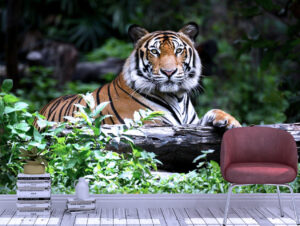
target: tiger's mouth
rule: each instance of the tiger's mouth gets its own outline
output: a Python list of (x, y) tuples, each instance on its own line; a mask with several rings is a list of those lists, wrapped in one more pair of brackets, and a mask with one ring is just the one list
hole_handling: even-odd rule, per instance
[(185, 92), (186, 92), (190, 90), (185, 86), (186, 80), (189, 77), (184, 76), (180, 76), (180, 78), (177, 78), (167, 77), (163, 79), (161, 78), (157, 78), (153, 79), (153, 83), (155, 84), (155, 90), (162, 93), (175, 93), (184, 91)]

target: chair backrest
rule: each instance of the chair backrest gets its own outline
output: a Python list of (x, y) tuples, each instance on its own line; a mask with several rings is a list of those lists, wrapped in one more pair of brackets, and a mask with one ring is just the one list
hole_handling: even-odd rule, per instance
[(297, 171), (298, 157), (296, 145), (295, 141), (292, 135), (285, 131), (278, 129), (266, 127), (254, 126), (256, 127), (243, 127), (231, 129), (225, 132), (223, 136), (221, 147), (221, 159), (220, 163), (222, 172), (226, 169), (229, 164), (234, 163), (257, 162), (266, 162), (279, 163), (286, 164), (292, 167)]

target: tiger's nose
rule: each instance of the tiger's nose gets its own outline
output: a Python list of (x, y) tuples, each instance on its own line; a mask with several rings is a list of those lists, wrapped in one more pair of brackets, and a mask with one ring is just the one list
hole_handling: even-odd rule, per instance
[(166, 75), (170, 77), (177, 72), (177, 68), (175, 69), (160, 69), (161, 72)]

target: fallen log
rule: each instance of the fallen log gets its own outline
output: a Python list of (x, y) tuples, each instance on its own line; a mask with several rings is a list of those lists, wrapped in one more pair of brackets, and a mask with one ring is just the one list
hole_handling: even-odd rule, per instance
[[(137, 130), (132, 130), (127, 134), (131, 136), (135, 144), (147, 151), (154, 152), (159, 160), (163, 162), (163, 165), (159, 167), (164, 170), (176, 172), (185, 172), (195, 168), (196, 164), (193, 163), (193, 159), (200, 155), (202, 150), (212, 149), (216, 151), (208, 156), (208, 160), (214, 160), (219, 162), (220, 145), (222, 138), (222, 136), (225, 131), (224, 129), (217, 129), (213, 127), (189, 125), (181, 126), (167, 126), (145, 125)], [(290, 133), (294, 138), (297, 144), (298, 153), (300, 149), (300, 123), (294, 123), (290, 124), (282, 124), (262, 125), (264, 126), (276, 128), (284, 130)], [(125, 144), (120, 144), (117, 148), (112, 145), (107, 146), (109, 149), (119, 152), (125, 152), (130, 151), (130, 147)], [(110, 125), (104, 125), (102, 128), (109, 132), (114, 126)]]

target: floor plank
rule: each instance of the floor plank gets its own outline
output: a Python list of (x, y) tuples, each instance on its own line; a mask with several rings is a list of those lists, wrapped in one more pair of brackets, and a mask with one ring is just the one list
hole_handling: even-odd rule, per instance
[(49, 216), (38, 216), (35, 222), (35, 225), (47, 225), (50, 218), (50, 214)]
[(7, 225), (8, 223), (14, 215), (16, 211), (12, 209), (8, 209), (6, 210), (1, 214), (0, 219), (0, 224), (1, 226), (3, 225)]
[(193, 224), (191, 220), (185, 210), (186, 209), (180, 208), (173, 208), (174, 214), (175, 212), (176, 217), (178, 220), (180, 225), (183, 226), (189, 226), (193, 225)]
[(209, 210), (210, 209), (204, 208), (198, 208), (196, 209), (199, 214), (203, 220), (204, 220), (207, 225), (220, 225), (219, 223)]
[(186, 208), (185, 211), (186, 209), (187, 214), (189, 217), (193, 225), (206, 225), (205, 221), (203, 220), (195, 208)]
[(75, 214), (75, 221), (74, 225), (79, 226), (85, 226), (87, 225), (88, 215), (89, 214)]
[(127, 226), (135, 226), (140, 225), (140, 223), (137, 210), (136, 208), (127, 208), (129, 209), (125, 209), (125, 213)]
[(151, 217), (153, 221), (153, 224), (156, 225), (166, 226), (167, 224), (160, 208), (149, 208), (149, 210)]
[(167, 225), (174, 226), (180, 226), (179, 222), (178, 221), (172, 208), (162, 208), (162, 213), (167, 224)]
[[(283, 208), (283, 209), (285, 216), (287, 216), (292, 219), (296, 221), (295, 215), (294, 213), (294, 209), (293, 209), (289, 207), (287, 207)], [(299, 214), (298, 210), (300, 206), (296, 206), (296, 209), (298, 217), (300, 218), (300, 214)]]
[(294, 217), (290, 217), (288, 213), (287, 215), (284, 210), (287, 208), (283, 208), (284, 213), (284, 217), (281, 217), (280, 216), (280, 210), (278, 206), (278, 208), (274, 207), (267, 207), (269, 208), (264, 208), (268, 211), (275, 217), (280, 217), (280, 218), (286, 225), (296, 225), (296, 221), (295, 221)]
[(138, 216), (140, 221), (140, 225), (147, 226), (153, 226), (153, 222), (150, 214), (149, 209), (145, 208), (139, 208), (137, 210), (138, 212)]
[(24, 216), (20, 216), (16, 215), (16, 211), (14, 211), (14, 213), (12, 215), (10, 221), (6, 224), (11, 226), (13, 225), (16, 226), (19, 226), (22, 222), (24, 218)]
[[(24, 218), (20, 225), (34, 225), (37, 218), (37, 216), (28, 216), (24, 217)], [(55, 225), (57, 225), (56, 223)]]
[(238, 208), (232, 208), (232, 209), (238, 216), (239, 217), (248, 225), (259, 225), (257, 221), (246, 211), (244, 209)]
[(96, 209), (95, 213), (90, 213), (88, 214), (88, 218), (87, 225), (90, 226), (96, 226), (100, 225), (101, 221), (100, 222), (101, 209), (97, 210)]
[(257, 221), (259, 225), (268, 226), (273, 226), (273, 224), (264, 216), (255, 208), (251, 208), (247, 209), (245, 208), (241, 208), (245, 211), (253, 218)]
[(75, 215), (70, 213), (68, 213), (65, 211), (64, 210), (61, 222), (61, 225), (74, 225), (75, 221)]
[[(233, 208), (230, 208), (228, 212), (228, 219), (233, 223), (231, 224), (238, 225), (244, 225), (247, 223), (245, 222), (237, 215), (235, 211), (233, 211)], [(219, 208), (223, 215), (225, 214), (225, 208)]]
[(59, 209), (54, 209), (51, 213), (49, 220), (47, 224), (47, 226), (60, 225), (63, 217), (64, 211), (65, 210)]
[(270, 212), (266, 210), (266, 208), (259, 207), (256, 209), (272, 223), (272, 224), (277, 225), (287, 225), (279, 218), (281, 218), (280, 215), (274, 216), (276, 215), (271, 214)]
[(102, 208), (101, 215), (101, 225), (112, 226), (113, 226), (113, 209), (111, 208)]
[[(220, 224), (222, 225), (223, 223), (224, 213), (219, 210), (221, 209), (217, 208), (208, 208), (212, 214), (219, 223)], [(233, 222), (232, 224), (231, 219), (227, 219), (227, 225), (233, 225)], [(231, 208), (228, 210), (231, 211)]]
[(113, 209), (114, 213), (114, 219), (113, 223), (114, 221), (114, 226), (125, 226), (126, 224), (125, 209), (123, 208), (115, 208)]

